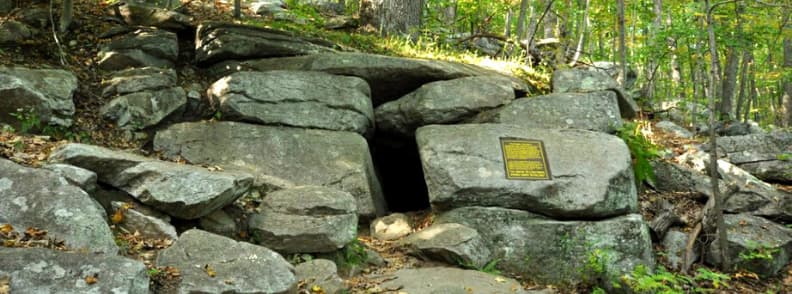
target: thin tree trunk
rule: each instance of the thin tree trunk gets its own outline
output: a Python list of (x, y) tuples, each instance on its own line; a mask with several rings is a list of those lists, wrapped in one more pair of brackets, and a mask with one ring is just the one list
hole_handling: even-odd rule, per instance
[[(67, 30), (71, 23), (73, 18), (73, 0), (63, 0), (62, 5), (61, 13), (59, 23), (59, 32), (63, 33)], [(53, 1), (55, 0), (50, 0)]]
[(722, 84), (721, 99), (719, 106), (720, 118), (721, 121), (728, 121), (732, 119), (732, 115), (733, 105), (732, 101), (736, 90), (737, 75), (739, 63), (739, 56), (737, 48), (729, 48), (727, 56), (727, 63)]
[(513, 13), (511, 8), (509, 8), (505, 19), (504, 30), (504, 35), (506, 38), (510, 38), (511, 36), (512, 19), (512, 15)]
[(241, 17), (241, 0), (234, 0), (234, 6), (233, 15), (235, 19), (240, 19)]
[(552, 5), (554, 1), (550, 1), (548, 5), (549, 12), (544, 16), (543, 25), (543, 36), (545, 39), (550, 38), (556, 38), (556, 32), (557, 18), (556, 14), (552, 10)]
[(626, 80), (627, 66), (627, 54), (625, 28), (625, 9), (624, 0), (618, 0), (617, 5), (619, 44), (619, 59), (621, 68), (621, 72), (619, 78), (619, 83), (623, 86)]
[(516, 38), (519, 39), (524, 38), (526, 20), (527, 16), (528, 4), (529, 0), (522, 0), (520, 6), (517, 23), (516, 30)]
[[(792, 126), (792, 81), (790, 81), (791, 78), (788, 77), (783, 80), (783, 85), (782, 101), (784, 112), (782, 112), (783, 122), (783, 126), (787, 127)], [(786, 36), (783, 41), (784, 58), (784, 62), (783, 67), (785, 71), (789, 71), (792, 67), (792, 38)]]
[(423, 0), (363, 0), (361, 3), (361, 21), (365, 24), (369, 24), (380, 30), (383, 35), (411, 33), (415, 29), (420, 28), (423, 8)]
[(589, 13), (590, 0), (584, 0), (583, 18), (581, 22), (579, 33), (579, 39), (572, 59), (569, 65), (574, 66), (578, 61), (585, 45), (586, 36), (588, 35), (588, 31)]
[[(657, 63), (654, 59), (654, 56), (649, 55), (648, 57), (646, 71), (647, 83), (645, 89), (645, 94), (648, 101), (649, 105), (653, 105), (655, 96), (655, 83), (657, 71)], [(662, 24), (662, 0), (654, 0), (653, 10), (655, 17), (652, 26), (649, 31), (649, 47), (655, 47), (658, 45), (655, 39)]]
[[(705, 0), (705, 6), (707, 21), (707, 28), (711, 58), (711, 77), (709, 103), (710, 116), (709, 117), (710, 163), (709, 169), (712, 188), (712, 195), (714, 199), (714, 211), (716, 226), (719, 253), (721, 262), (720, 266), (723, 271), (730, 270), (730, 262), (728, 252), (728, 243), (725, 223), (723, 215), (722, 202), (718, 181), (718, 171), (717, 140), (715, 126), (715, 107), (716, 87), (719, 83), (719, 65), (716, 40), (714, 30), (714, 25), (712, 15), (712, 10), (716, 6), (710, 7), (709, 0)], [(720, 2), (715, 6), (725, 2)]]
[(743, 54), (742, 61), (740, 68), (739, 80), (739, 92), (736, 104), (735, 115), (736, 113), (736, 119), (740, 120), (743, 108), (743, 105), (746, 101), (745, 96), (746, 98), (747, 75), (749, 66), (752, 64), (752, 56), (750, 50), (743, 50)]
[[(673, 37), (669, 36), (666, 41), (668, 47), (670, 51), (670, 74), (672, 86), (668, 88), (672, 88), (681, 89), (676, 94), (680, 99), (685, 96), (684, 91), (684, 85), (683, 81), (681, 68), (677, 52), (678, 45), (677, 40)], [(673, 14), (669, 13), (666, 18), (666, 25), (670, 27), (672, 24), (672, 15)]]

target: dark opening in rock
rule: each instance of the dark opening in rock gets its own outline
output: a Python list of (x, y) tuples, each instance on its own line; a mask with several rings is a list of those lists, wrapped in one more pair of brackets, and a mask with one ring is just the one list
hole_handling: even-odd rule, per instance
[(390, 212), (401, 212), (421, 210), (429, 208), (428, 194), (425, 182), (417, 145), (414, 137), (406, 138), (391, 136), (384, 134), (377, 134), (370, 142), (374, 162), (388, 207)]

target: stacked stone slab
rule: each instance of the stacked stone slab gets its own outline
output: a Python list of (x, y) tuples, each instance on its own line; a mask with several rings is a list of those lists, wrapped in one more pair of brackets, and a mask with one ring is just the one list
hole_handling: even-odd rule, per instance
[[(611, 279), (631, 270), (638, 265), (653, 266), (651, 242), (648, 229), (637, 210), (637, 197), (629, 152), (623, 141), (613, 135), (582, 130), (532, 129), (516, 125), (496, 124), (473, 124), (469, 125), (436, 125), (419, 128), (416, 134), (432, 208), (439, 214), (437, 223), (456, 223), (476, 230), (484, 241), (492, 259), (498, 259), (500, 269), (547, 283), (573, 283), (595, 274), (579, 270), (592, 256), (602, 258), (605, 269), (603, 278)], [(500, 138), (519, 138), (543, 141), (551, 178), (547, 180), (507, 180)]]

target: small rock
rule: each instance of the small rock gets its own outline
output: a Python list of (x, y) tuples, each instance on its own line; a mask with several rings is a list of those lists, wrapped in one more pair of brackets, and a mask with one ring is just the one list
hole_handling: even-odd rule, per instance
[(693, 134), (686, 129), (670, 121), (664, 121), (659, 122), (655, 124), (655, 127), (671, 133), (678, 137), (688, 139), (693, 138)]
[(519, 293), (523, 294), (527, 293), (519, 282), (513, 279), (494, 275), (478, 271), (443, 267), (431, 267), (429, 268), (407, 269), (400, 270), (393, 274), (393, 278), (379, 285), (380, 288), (387, 289), (399, 289), (399, 292), (414, 294), (426, 294), (451, 293), (455, 294), (472, 293)]
[(412, 227), (410, 219), (407, 215), (400, 213), (394, 213), (386, 216), (378, 218), (371, 222), (370, 227), (370, 235), (376, 239), (386, 241), (395, 240), (408, 235), (412, 232)]
[(335, 263), (329, 260), (323, 259), (315, 259), (298, 264), (295, 268), (297, 279), (302, 283), (304, 283), (306, 289), (313, 289), (314, 287), (318, 287), (324, 291), (324, 293), (333, 294), (339, 292), (345, 288), (344, 281), (339, 277), (337, 267)]
[(81, 188), (90, 194), (97, 189), (97, 175), (92, 171), (74, 166), (65, 164), (48, 164), (42, 167), (42, 168), (50, 170), (63, 177), (72, 184)]
[(166, 31), (149, 28), (142, 28), (124, 35), (113, 40), (102, 48), (98, 54), (99, 60), (99, 68), (109, 71), (126, 69), (136, 67), (148, 67), (173, 68), (178, 55), (178, 43), (176, 34)]
[(174, 226), (170, 224), (170, 217), (161, 213), (149, 209), (141, 205), (137, 205), (121, 202), (112, 202), (111, 205), (117, 215), (119, 213), (123, 216), (118, 225), (130, 232), (137, 232), (144, 238), (177, 240), (178, 235)]
[(231, 238), (238, 238), (240, 232), (234, 219), (231, 215), (222, 209), (219, 209), (201, 218), (200, 223), (201, 228), (207, 231), (223, 236)]
[(73, 100), (73, 95), (78, 86), (77, 77), (71, 72), (53, 69), (31, 69), (19, 67), (12, 68), (0, 66), (0, 97), (4, 97), (0, 102), (0, 122), (9, 124), (16, 128), (20, 127), (21, 121), (10, 114), (15, 113), (25, 115), (30, 119), (36, 118), (42, 127), (52, 124), (66, 127), (71, 126), (75, 108)]
[(443, 261), (453, 265), (458, 265), (473, 268), (483, 268), (487, 263), (491, 261), (491, 253), (487, 246), (477, 231), (466, 226), (454, 223), (442, 223), (433, 225), (406, 238), (404, 243), (412, 249), (413, 253), (421, 257)]
[[(755, 273), (764, 278), (776, 275), (789, 261), (792, 248), (792, 229), (769, 221), (764, 218), (742, 214), (731, 215), (727, 214), (724, 218), (727, 230), (728, 257), (735, 268)], [(719, 240), (716, 238), (710, 245), (706, 255), (706, 262), (715, 265), (719, 265), (721, 261), (718, 245)]]
[[(688, 240), (688, 234), (674, 229), (668, 231), (662, 241), (662, 244), (665, 249), (665, 256), (672, 270), (679, 270), (684, 264), (685, 253)], [(698, 260), (698, 251), (695, 247), (692, 251), (692, 256), (690, 260), (693, 261)]]

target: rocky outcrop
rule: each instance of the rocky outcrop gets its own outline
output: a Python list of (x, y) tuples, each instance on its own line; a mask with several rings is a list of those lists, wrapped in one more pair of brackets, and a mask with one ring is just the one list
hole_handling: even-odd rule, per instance
[(285, 253), (306, 253), (331, 252), (339, 249), (356, 238), (357, 234), (357, 216), (356, 201), (353, 196), (346, 192), (324, 187), (304, 186), (272, 192), (264, 198), (260, 213), (256, 213), (250, 216), (248, 226), (254, 241), (268, 248)]
[(198, 64), (207, 65), (226, 60), (239, 60), (261, 58), (293, 56), (331, 52), (335, 51), (330, 43), (322, 40), (299, 37), (289, 32), (253, 26), (214, 22), (207, 22), (198, 26), (196, 40), (196, 54), (195, 59)]
[(113, 39), (103, 46), (98, 54), (99, 59), (98, 64), (100, 69), (111, 71), (137, 67), (148, 67), (173, 68), (178, 55), (178, 43), (176, 34), (171, 32), (150, 28), (141, 28)]
[[(432, 208), (441, 211), (464, 206), (494, 206), (527, 210), (561, 219), (601, 218), (637, 212), (637, 199), (629, 151), (623, 141), (616, 137), (601, 133), (579, 130), (558, 130), (532, 129), (511, 125), (484, 124), (480, 125), (428, 126), (418, 129), (416, 135)], [(507, 179), (500, 138), (522, 138), (542, 141), (550, 174), (550, 180), (523, 181)]]
[(413, 294), (452, 293), (505, 293), (526, 294), (530, 292), (524, 290), (520, 283), (512, 279), (493, 275), (479, 271), (445, 267), (426, 267), (428, 268), (410, 269), (403, 269), (396, 272), (383, 283), (379, 287), (383, 289), (399, 289), (401, 292)]
[[(145, 265), (141, 262), (124, 257), (106, 254), (71, 253), (41, 248), (0, 248), (0, 277), (9, 277), (11, 293), (116, 293), (145, 294), (149, 293), (149, 279)], [(97, 282), (90, 284), (86, 281), (90, 277), (95, 277)]]
[(294, 71), (272, 71), (268, 72), (238, 72), (219, 80), (209, 89), (210, 101), (222, 112), (222, 119), (248, 122), (267, 125), (276, 125), (356, 132), (364, 135), (373, 131), (374, 123), (374, 114), (370, 97), (370, 91), (366, 82), (359, 78), (333, 75), (320, 72)]
[(553, 74), (552, 81), (553, 93), (583, 93), (609, 90), (614, 91), (617, 95), (619, 107), (622, 118), (628, 119), (635, 117), (640, 109), (637, 104), (628, 93), (624, 91), (617, 81), (612, 78), (605, 73), (600, 71), (593, 71), (585, 69), (570, 69), (566, 70), (556, 70)]
[(443, 261), (449, 264), (471, 268), (483, 268), (490, 262), (492, 257), (487, 245), (477, 231), (466, 226), (454, 223), (442, 223), (433, 225), (421, 231), (411, 235), (404, 240), (404, 244), (412, 251), (412, 254), (428, 259)]
[(113, 236), (104, 218), (105, 213), (100, 207), (95, 205), (87, 193), (52, 171), (24, 167), (4, 159), (0, 159), (0, 218), (0, 224), (9, 224), (15, 228), (23, 230), (29, 227), (33, 227), (47, 231), (48, 236), (64, 241), (67, 247), (77, 250), (83, 249), (92, 252), (115, 254), (118, 250), (115, 244)]
[(180, 87), (171, 87), (165, 89), (139, 92), (117, 97), (101, 108), (100, 112), (105, 119), (113, 121), (118, 128), (122, 129), (139, 130), (151, 127), (157, 125), (171, 116), (180, 114), (187, 103), (186, 92)]
[[(763, 277), (773, 276), (783, 268), (790, 260), (790, 254), (792, 254), (792, 230), (781, 225), (769, 221), (760, 217), (740, 214), (736, 215), (723, 215), (728, 232), (727, 236), (728, 242), (728, 256), (735, 268), (749, 271)], [(707, 262), (714, 264), (720, 264), (720, 252), (717, 245), (719, 240), (715, 239), (711, 244), (706, 257)]]
[(655, 127), (681, 138), (689, 139), (693, 138), (693, 134), (686, 129), (670, 121), (664, 120), (655, 124)]
[(267, 248), (237, 241), (200, 230), (194, 229), (184, 232), (172, 246), (160, 252), (156, 262), (160, 266), (173, 266), (180, 270), (182, 280), (178, 287), (178, 293), (193, 293), (197, 292), (218, 293), (296, 293), (297, 284), (294, 269), (281, 255)]
[[(236, 71), (300, 70), (319, 71), (334, 74), (360, 77), (368, 82), (371, 88), (373, 103), (375, 107), (389, 101), (395, 100), (417, 89), (424, 84), (436, 81), (447, 80), (472, 76), (503, 76), (496, 72), (471, 65), (451, 62), (403, 58), (361, 53), (335, 53), (333, 54), (320, 54), (283, 58), (272, 58), (241, 61), (231, 61), (218, 64), (209, 70), (209, 74), (217, 78), (224, 76)], [(512, 88), (518, 93), (518, 97), (529, 91), (528, 85), (523, 81), (509, 76)]]
[[(184, 30), (193, 27), (191, 24), (193, 18), (178, 12), (166, 9), (140, 4), (145, 2), (138, 3), (132, 2), (121, 2), (116, 11), (114, 11), (117, 17), (123, 20), (127, 25), (132, 26), (154, 27), (167, 30), (178, 31)], [(167, 7), (170, 8), (177, 8), (175, 7)]]
[(619, 111), (616, 95), (610, 91), (601, 91), (588, 93), (559, 93), (518, 99), (507, 105), (493, 110), (484, 112), (471, 120), (475, 123), (496, 123), (518, 125), (530, 128), (546, 128), (577, 129), (613, 133), (623, 124)]
[(100, 182), (126, 192), (145, 204), (172, 216), (184, 219), (194, 219), (208, 214), (234, 201), (248, 190), (254, 179), (249, 174), (238, 172), (213, 172), (201, 167), (173, 163), (155, 160), (127, 153), (110, 150), (102, 147), (73, 143), (63, 146), (50, 156), (50, 161), (66, 163), (84, 168), (97, 173)]
[(788, 183), (792, 183), (792, 139), (792, 132), (782, 131), (777, 131), (769, 133), (763, 133), (740, 136), (722, 137), (717, 139), (717, 144), (719, 149), (719, 153), (724, 155), (728, 161), (749, 172), (760, 179), (768, 181)]
[(252, 173), (257, 177), (255, 185), (267, 190), (267, 179), (279, 178), (298, 185), (311, 185), (332, 187), (352, 194), (357, 200), (358, 213), (364, 218), (372, 218), (383, 213), (385, 204), (379, 183), (374, 172), (373, 166), (367, 143), (363, 137), (355, 133), (280, 127), (261, 126), (231, 122), (179, 123), (157, 133), (153, 148), (169, 158), (181, 158), (196, 164), (222, 165), (228, 168), (238, 168)]
[(78, 86), (78, 80), (71, 72), (53, 69), (31, 69), (19, 67), (0, 67), (0, 96), (4, 98), (0, 102), (0, 122), (19, 128), (24, 121), (31, 123), (37, 122), (42, 127), (53, 125), (68, 127), (72, 125), (72, 118), (75, 112), (75, 107), (72, 97)]
[[(561, 221), (549, 219), (529, 212), (493, 207), (466, 207), (453, 210), (441, 215), (436, 219), (436, 223), (457, 223), (475, 229), (488, 244), (493, 259), (499, 259), (498, 268), (507, 272), (522, 275), (540, 283), (567, 284), (594, 278), (600, 275), (608, 281), (630, 271), (638, 265), (645, 265), (649, 268), (653, 267), (652, 245), (648, 227), (644, 223), (640, 215), (632, 214), (599, 221)], [(601, 273), (585, 266), (591, 258), (601, 261)]]
[(509, 79), (492, 76), (476, 76), (433, 82), (425, 84), (415, 91), (397, 100), (380, 105), (376, 110), (377, 126), (378, 131), (407, 136), (412, 136), (417, 127), (432, 124), (449, 124), (459, 122), (471, 117), (482, 111), (494, 108), (511, 102), (515, 96)]

